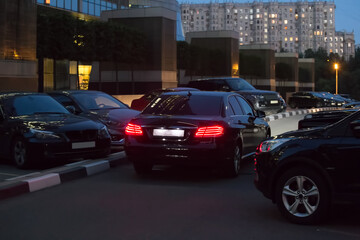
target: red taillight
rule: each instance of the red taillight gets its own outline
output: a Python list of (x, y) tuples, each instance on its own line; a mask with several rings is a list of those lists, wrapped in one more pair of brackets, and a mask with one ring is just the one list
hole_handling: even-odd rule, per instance
[(221, 126), (209, 126), (207, 127), (202, 127), (198, 128), (196, 134), (195, 132), (195, 137), (218, 137), (223, 135), (224, 133), (224, 128)]
[(141, 126), (134, 124), (128, 123), (125, 129), (126, 136), (127, 135), (131, 135), (142, 136), (143, 134), (143, 132)]

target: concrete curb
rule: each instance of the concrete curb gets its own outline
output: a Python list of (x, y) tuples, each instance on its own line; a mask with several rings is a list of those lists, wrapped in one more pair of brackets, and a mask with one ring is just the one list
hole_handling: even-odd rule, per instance
[(292, 116), (303, 114), (312, 113), (321, 111), (336, 110), (340, 108), (332, 107), (326, 107), (324, 108), (318, 108), (299, 110), (295, 110), (283, 113), (281, 113), (270, 115), (265, 117), (265, 120), (268, 122), (280, 119), (285, 118)]
[(39, 190), (58, 185), (62, 183), (85, 177), (109, 170), (111, 167), (115, 167), (126, 162), (126, 156), (125, 152), (111, 153), (107, 158), (96, 160), (86, 160), (69, 164), (59, 167), (18, 177), (6, 180), (0, 183), (0, 200)]

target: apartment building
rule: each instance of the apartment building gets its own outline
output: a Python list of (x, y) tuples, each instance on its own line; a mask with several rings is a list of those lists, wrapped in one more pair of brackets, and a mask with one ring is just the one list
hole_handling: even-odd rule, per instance
[(214, 2), (206, 4), (181, 4), (181, 16), (184, 32), (185, 34), (189, 32), (224, 30), (231, 30), (238, 31), (240, 36), (239, 41), (239, 45), (262, 44), (267, 44), (277, 52), (286, 52), (303, 53), (308, 49), (312, 49), (315, 51), (320, 47), (325, 49), (329, 53), (336, 53), (348, 60), (355, 52), (355, 48), (354, 33), (338, 32), (335, 29), (335, 5), (334, 1), (322, 1), (310, 2), (306, 1), (288, 2), (265, 2), (253, 1), (255, 2), (243, 3), (230, 2), (222, 3)]

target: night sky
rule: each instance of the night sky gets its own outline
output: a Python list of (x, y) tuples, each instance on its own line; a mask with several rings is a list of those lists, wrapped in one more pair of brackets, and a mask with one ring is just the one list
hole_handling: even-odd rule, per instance
[[(345, 31), (350, 32), (354, 31), (356, 44), (360, 44), (360, 0), (334, 0), (336, 6), (335, 15), (335, 27), (336, 31)], [(178, 0), (179, 3), (209, 3), (210, 1), (215, 2), (237, 2), (241, 3), (254, 2), (247, 0)], [(297, 0), (278, 0), (278, 2), (297, 2)], [(269, 0), (257, 0), (263, 2), (269, 2)], [(308, 2), (313, 2), (313, 0), (308, 0)], [(333, 0), (329, 0), (330, 3)], [(276, 1), (272, 0), (270, 1)]]

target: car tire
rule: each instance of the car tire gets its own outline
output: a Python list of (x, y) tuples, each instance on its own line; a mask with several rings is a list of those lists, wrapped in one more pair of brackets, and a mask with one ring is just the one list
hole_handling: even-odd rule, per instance
[(232, 155), (228, 158), (226, 159), (225, 170), (224, 168), (225, 177), (232, 178), (234, 178), (238, 176), (240, 171), (241, 159), (241, 149), (239, 145), (236, 145), (233, 149), (232, 151)]
[(277, 182), (275, 190), (276, 203), (282, 215), (292, 222), (298, 224), (313, 224), (321, 221), (326, 215), (331, 203), (329, 189), (324, 178), (322, 175), (308, 168), (298, 167), (300, 168), (292, 168), (281, 175)]
[(139, 175), (146, 175), (150, 173), (151, 173), (153, 166), (154, 165), (144, 163), (140, 163), (135, 161), (133, 161), (133, 164), (135, 172)]
[(297, 108), (297, 106), (294, 102), (290, 102), (292, 103), (289, 103), (289, 106), (293, 109)]
[(27, 147), (26, 143), (24, 139), (20, 137), (16, 137), (13, 141), (11, 147), (11, 153), (12, 159), (14, 163), (17, 167), (21, 169), (25, 169), (29, 167), (30, 163), (29, 164), (30, 160), (28, 154)]

